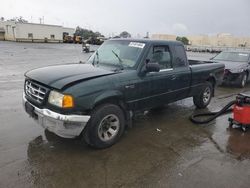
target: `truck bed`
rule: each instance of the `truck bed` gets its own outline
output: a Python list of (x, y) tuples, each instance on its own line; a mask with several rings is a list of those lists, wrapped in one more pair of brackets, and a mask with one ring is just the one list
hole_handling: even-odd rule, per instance
[(202, 60), (192, 59), (188, 59), (189, 65), (196, 65), (209, 63), (210, 64), (215, 62), (208, 60)]
[(219, 63), (215, 63), (211, 61), (202, 61), (192, 60), (189, 66), (192, 73), (191, 76), (191, 85), (190, 83), (191, 89), (190, 96), (196, 95), (195, 94), (200, 87), (202, 87), (202, 83), (201, 80), (203, 80), (203, 81), (210, 77), (212, 74), (212, 76), (214, 79), (213, 81), (215, 85), (220, 85), (222, 81), (224, 69), (224, 64)]

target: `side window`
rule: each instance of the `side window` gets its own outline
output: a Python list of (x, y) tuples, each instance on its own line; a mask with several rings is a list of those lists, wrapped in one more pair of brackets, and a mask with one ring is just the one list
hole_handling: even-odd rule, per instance
[(187, 59), (184, 47), (180, 45), (176, 46), (175, 47), (175, 61), (173, 66), (176, 68), (178, 67), (182, 67), (186, 66), (187, 60)]
[(162, 46), (154, 46), (151, 48), (147, 58), (148, 59), (152, 62), (154, 62), (159, 63), (161, 71), (163, 69), (167, 69), (172, 68), (172, 57), (170, 52), (169, 47), (164, 45), (165, 46), (160, 45)]

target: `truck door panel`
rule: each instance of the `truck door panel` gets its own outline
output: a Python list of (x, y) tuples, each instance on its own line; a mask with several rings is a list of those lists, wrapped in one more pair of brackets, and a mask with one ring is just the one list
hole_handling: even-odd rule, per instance
[(188, 63), (185, 50), (183, 46), (181, 45), (174, 45), (176, 46), (172, 46), (172, 51), (174, 51), (173, 56), (173, 69), (174, 69), (173, 73), (177, 79), (174, 80), (173, 90), (175, 91), (175, 98), (174, 100), (182, 99), (187, 97), (189, 92), (191, 81), (191, 71), (189, 66)]
[(150, 86), (151, 90), (151, 95), (150, 106), (158, 106), (167, 103), (171, 100), (174, 86), (174, 80), (177, 79), (173, 77), (172, 58), (172, 56), (169, 47), (166, 45), (154, 45), (156, 46), (152, 46), (147, 58), (151, 63), (155, 62), (159, 64), (160, 66), (160, 72), (156, 72), (148, 73), (147, 74), (144, 78), (145, 82), (146, 82), (151, 85)]

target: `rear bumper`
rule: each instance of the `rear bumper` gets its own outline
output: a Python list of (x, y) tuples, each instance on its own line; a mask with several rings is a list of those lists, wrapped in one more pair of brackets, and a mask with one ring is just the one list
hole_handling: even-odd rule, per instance
[(57, 113), (52, 111), (48, 109), (41, 109), (37, 107), (32, 104), (26, 99), (25, 94), (23, 94), (23, 105), (26, 111), (26, 103), (33, 107), (34, 116), (30, 116), (35, 120), (44, 128), (54, 133), (59, 136), (66, 138), (73, 138), (79, 136), (85, 127), (90, 118), (90, 116), (86, 115), (66, 115)]

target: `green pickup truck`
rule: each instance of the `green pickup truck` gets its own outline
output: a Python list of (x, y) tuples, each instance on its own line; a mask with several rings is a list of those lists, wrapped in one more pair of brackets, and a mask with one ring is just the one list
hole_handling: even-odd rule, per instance
[(62, 137), (69, 138), (81, 137), (83, 141), (95, 148), (104, 148), (109, 147), (118, 141), (124, 132), (126, 126), (131, 126), (133, 115), (137, 112), (152, 109), (184, 98), (193, 97), (194, 104), (199, 108), (204, 108), (209, 104), (214, 92), (214, 87), (222, 82), (224, 68), (224, 64), (209, 62), (201, 62), (192, 60), (191, 65), (189, 65), (184, 47), (181, 42), (153, 40), (114, 39), (106, 41), (92, 55), (86, 63), (68, 64), (64, 65), (50, 66), (29, 71), (25, 75), (25, 80), (23, 98), (23, 103), (27, 113), (46, 129)]

